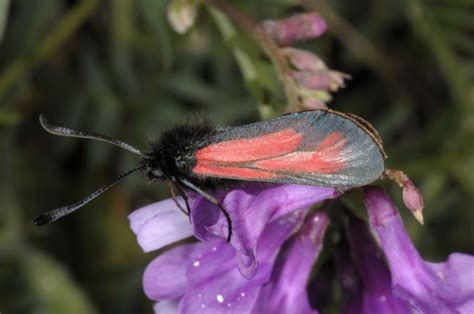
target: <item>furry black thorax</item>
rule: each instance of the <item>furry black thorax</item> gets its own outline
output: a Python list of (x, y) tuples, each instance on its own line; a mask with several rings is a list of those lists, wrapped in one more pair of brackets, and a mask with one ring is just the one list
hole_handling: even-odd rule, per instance
[(170, 180), (179, 182), (181, 178), (185, 178), (201, 188), (212, 190), (219, 188), (224, 188), (232, 185), (236, 182), (232, 180), (204, 177), (195, 175), (192, 170), (196, 163), (195, 155), (196, 151), (212, 142), (212, 138), (218, 129), (213, 126), (205, 119), (195, 119), (195, 120), (184, 124), (173, 127), (163, 132), (159, 139), (150, 143), (150, 151), (146, 153), (142, 161), (146, 177), (152, 182)]

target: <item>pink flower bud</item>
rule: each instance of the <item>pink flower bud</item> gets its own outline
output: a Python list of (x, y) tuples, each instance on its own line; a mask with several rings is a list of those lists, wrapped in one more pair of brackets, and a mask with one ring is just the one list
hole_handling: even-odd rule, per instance
[(275, 21), (277, 20), (268, 20), (263, 22), (263, 27), (274, 39), (280, 46), (290, 46), (300, 41), (304, 41), (319, 37), (323, 33), (327, 30), (326, 22), (318, 15), (314, 13), (306, 13), (292, 16), (286, 19)]
[(423, 217), (421, 212), (424, 206), (423, 196), (422, 195), (418, 188), (414, 185), (412, 181), (408, 179), (408, 181), (404, 184), (403, 189), (402, 195), (403, 201), (406, 207), (412, 211), (418, 221), (423, 225)]
[(279, 51), (281, 51), (283, 55), (287, 58), (290, 63), (296, 70), (305, 71), (318, 71), (327, 69), (327, 67), (323, 61), (316, 55), (311, 52), (303, 50), (292, 48), (283, 48)]
[(403, 189), (402, 196), (404, 204), (412, 213), (419, 222), (423, 225), (423, 219), (422, 212), (424, 205), (423, 197), (421, 193), (417, 187), (413, 183), (409, 177), (403, 172), (399, 170), (385, 169), (385, 175), (396, 182)]
[(315, 71), (293, 72), (292, 75), (299, 84), (306, 88), (314, 90), (323, 90), (336, 91), (345, 86), (344, 79), (348, 77), (346, 74), (340, 72), (328, 70), (322, 70), (320, 71)]

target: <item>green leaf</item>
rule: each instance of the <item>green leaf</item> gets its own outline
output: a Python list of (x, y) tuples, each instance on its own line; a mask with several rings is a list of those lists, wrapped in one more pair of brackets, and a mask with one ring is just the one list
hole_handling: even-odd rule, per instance
[(10, 0), (0, 0), (0, 42), (2, 41), (6, 26), (8, 18), (8, 13)]
[(32, 294), (36, 301), (33, 313), (47, 313), (51, 314), (76, 313), (85, 313), (92, 314), (98, 312), (81, 289), (74, 281), (66, 270), (57, 262), (48, 256), (38, 251), (29, 249), (22, 254), (21, 265), (29, 284), (31, 290), (27, 293)]
[(21, 118), (21, 116), (18, 112), (10, 110), (4, 109), (0, 109), (0, 127), (5, 126), (10, 126), (15, 125), (20, 122)]
[(168, 23), (166, 21), (166, 2), (161, 0), (139, 0), (138, 3), (140, 11), (146, 23), (152, 30), (155, 34), (157, 39), (161, 54), (161, 60), (164, 67), (169, 67), (173, 60), (173, 54), (172, 45), (170, 39)]

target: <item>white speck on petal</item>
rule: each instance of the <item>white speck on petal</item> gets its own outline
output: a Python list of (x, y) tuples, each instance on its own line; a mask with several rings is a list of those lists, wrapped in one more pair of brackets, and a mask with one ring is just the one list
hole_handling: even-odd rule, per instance
[(245, 297), (245, 293), (243, 292), (241, 292), (241, 296), (244, 297)]
[(198, 267), (200, 264), (200, 262), (198, 261), (196, 261), (193, 263), (194, 267)]
[(216, 296), (216, 298), (219, 303), (223, 303), (224, 301), (224, 297), (223, 296), (219, 294), (219, 295)]
[(438, 270), (437, 275), (441, 280), (444, 280), (445, 278), (444, 279), (444, 275), (440, 270), (439, 272)]

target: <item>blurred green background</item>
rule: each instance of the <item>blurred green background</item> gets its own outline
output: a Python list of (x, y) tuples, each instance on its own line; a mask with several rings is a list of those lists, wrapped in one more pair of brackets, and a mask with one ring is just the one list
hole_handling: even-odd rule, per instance
[[(136, 164), (137, 157), (105, 143), (50, 136), (39, 127), (38, 115), (44, 112), (53, 122), (110, 135), (142, 148), (163, 129), (185, 120), (195, 112), (204, 112), (220, 125), (236, 125), (280, 113), (285, 105), (285, 99), (272, 67), (252, 38), (236, 29), (226, 18), (218, 17), (202, 5), (195, 26), (185, 35), (176, 34), (165, 17), (168, 1), (156, 0), (78, 1), (44, 0), (0, 0), (0, 313), (149, 313), (153, 304), (144, 296), (141, 285), (142, 273), (147, 264), (158, 253), (142, 254), (128, 225), (127, 214), (134, 209), (169, 196), (166, 186), (149, 184), (138, 174), (133, 175), (77, 213), (49, 226), (39, 228), (32, 226), (32, 219), (45, 210), (72, 203)], [(322, 57), (330, 67), (353, 75), (347, 87), (335, 95), (330, 108), (360, 115), (373, 123), (382, 135), (389, 158), (387, 163), (390, 168), (404, 169), (421, 189), (425, 197), (425, 227), (419, 226), (412, 216), (404, 214), (410, 234), (425, 258), (438, 262), (454, 251), (474, 254), (474, 2), (469, 0), (423, 1), (368, 1), (265, 0), (261, 1), (231, 1), (254, 19), (281, 18), (303, 10), (316, 10), (328, 21), (329, 31), (322, 38), (300, 45)], [(384, 183), (399, 205), (401, 191), (392, 183)], [(240, 52), (247, 62), (235, 61)]]

